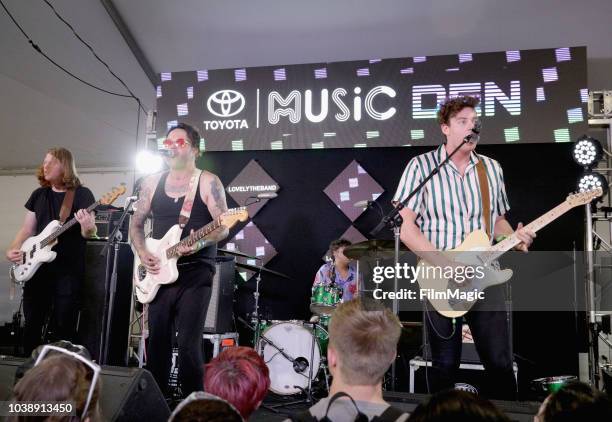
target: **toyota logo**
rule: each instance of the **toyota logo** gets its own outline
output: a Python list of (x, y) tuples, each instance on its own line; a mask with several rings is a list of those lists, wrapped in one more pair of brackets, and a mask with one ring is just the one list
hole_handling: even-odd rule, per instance
[(208, 98), (207, 105), (208, 110), (214, 115), (220, 117), (231, 117), (241, 112), (245, 105), (245, 99), (242, 94), (234, 90), (222, 90), (214, 93)]

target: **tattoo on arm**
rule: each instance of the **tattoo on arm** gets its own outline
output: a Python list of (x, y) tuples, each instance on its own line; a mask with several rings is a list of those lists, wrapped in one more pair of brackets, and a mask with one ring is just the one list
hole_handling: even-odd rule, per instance
[(224, 212), (228, 210), (224, 188), (219, 178), (215, 176), (210, 183), (210, 188), (212, 203), (208, 204), (209, 211), (213, 217), (216, 217)]
[[(210, 183), (210, 193), (208, 200), (207, 206), (210, 213), (213, 218), (217, 217), (228, 210), (224, 188), (220, 180), (217, 176), (214, 176)], [(221, 228), (212, 232), (210, 235), (206, 236), (206, 240), (214, 243), (221, 241), (229, 235), (229, 229), (225, 228)]]
[(144, 224), (150, 211), (152, 198), (154, 192), (151, 180), (145, 180), (141, 188), (138, 201), (136, 203), (136, 209), (130, 221), (130, 225), (129, 229), (132, 242), (136, 250), (140, 251), (145, 248), (144, 229)]

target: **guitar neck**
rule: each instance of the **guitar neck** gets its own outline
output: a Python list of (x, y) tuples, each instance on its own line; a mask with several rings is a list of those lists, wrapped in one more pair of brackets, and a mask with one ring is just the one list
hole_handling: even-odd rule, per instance
[[(77, 223), (77, 219), (73, 217), (71, 220), (62, 225), (58, 229), (48, 236), (41, 241), (41, 246), (43, 247), (51, 243), (67, 230)], [(87, 208), (85, 211), (90, 212), (96, 208), (100, 203), (100, 199)]]
[(169, 258), (180, 256), (178, 250), (180, 246), (188, 247), (192, 247), (195, 243), (214, 231), (220, 227), (221, 227), (221, 215), (209, 223), (191, 234), (166, 250), (166, 256), (169, 260)]
[[(510, 250), (520, 243), (521, 241), (515, 233), (493, 246), (487, 251), (480, 255), (484, 263), (488, 264), (498, 258), (506, 252)], [(565, 201), (535, 220), (530, 223), (525, 227), (529, 229), (535, 233), (568, 211), (573, 208), (567, 201)]]

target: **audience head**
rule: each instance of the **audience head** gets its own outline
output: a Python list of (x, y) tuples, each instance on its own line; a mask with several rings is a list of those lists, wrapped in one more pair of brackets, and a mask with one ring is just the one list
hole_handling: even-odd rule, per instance
[(237, 409), (229, 403), (221, 398), (214, 395), (202, 392), (193, 392), (177, 406), (170, 416), (168, 422), (244, 422), (244, 421)]
[(331, 373), (335, 377), (341, 376), (343, 383), (350, 385), (376, 385), (381, 382), (384, 374), (396, 357), (398, 343), (401, 331), (401, 326), (397, 317), (379, 302), (369, 298), (355, 298), (338, 306), (332, 315), (330, 323), (329, 336), (328, 359)]
[[(28, 370), (15, 386), (13, 392), (13, 400), (21, 402), (73, 402), (75, 416), (55, 417), (45, 420), (62, 421), (97, 421), (99, 417), (98, 400), (100, 392), (99, 373), (99, 367), (81, 356), (61, 348), (51, 349), (55, 346), (46, 346), (41, 353), (34, 367)], [(15, 417), (13, 421), (24, 421), (30, 419), (25, 417)]]
[(232, 347), (225, 350), (205, 366), (204, 387), (206, 391), (228, 401), (237, 408), (244, 419), (248, 419), (251, 413), (258, 407), (265, 396), (270, 385), (269, 370), (262, 358), (258, 355), (254, 349), (245, 347)]
[(587, 384), (579, 382), (572, 382), (563, 386), (557, 392), (550, 394), (542, 404), (538, 413), (534, 419), (535, 422), (587, 421), (591, 422), (602, 421), (612, 421), (612, 405), (608, 397), (593, 388)]
[(459, 421), (463, 420), (473, 422), (510, 422), (510, 419), (506, 416), (489, 401), (476, 395), (465, 391), (455, 390), (446, 390), (433, 395), (425, 402), (421, 404), (412, 412), (408, 421), (413, 422), (434, 422)]

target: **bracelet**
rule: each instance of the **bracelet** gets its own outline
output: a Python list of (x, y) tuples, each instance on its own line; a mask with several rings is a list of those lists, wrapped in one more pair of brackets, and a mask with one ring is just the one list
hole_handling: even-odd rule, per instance
[(507, 235), (500, 235), (496, 237), (495, 240), (497, 243), (501, 242), (510, 236)]

